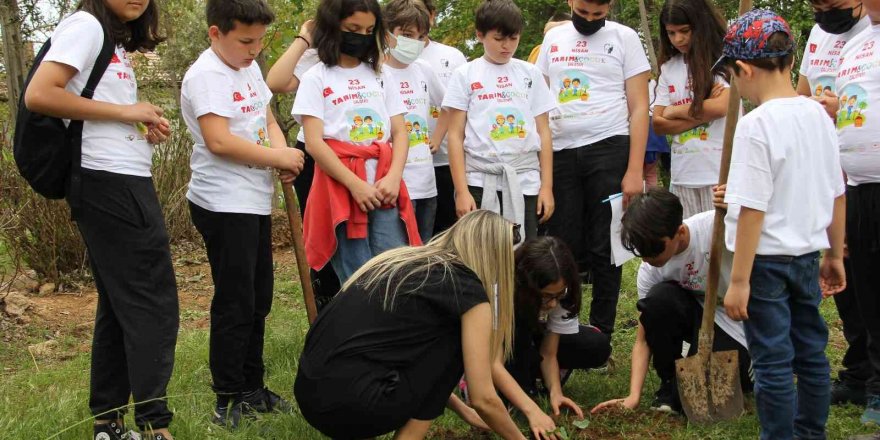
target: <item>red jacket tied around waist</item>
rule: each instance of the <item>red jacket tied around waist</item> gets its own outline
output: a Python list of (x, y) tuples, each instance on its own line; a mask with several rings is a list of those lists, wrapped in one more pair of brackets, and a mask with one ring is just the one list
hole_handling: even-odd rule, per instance
[[(362, 211), (349, 191), (347, 187), (326, 174), (320, 167), (316, 166), (304, 217), (305, 252), (309, 266), (317, 271), (323, 268), (334, 254), (337, 246), (335, 230), (340, 223), (346, 222), (347, 239), (366, 239), (368, 232), (368, 213)], [(388, 143), (375, 143), (366, 146), (353, 144), (331, 139), (324, 139), (344, 165), (362, 180), (366, 181), (366, 167), (365, 163), (367, 159), (378, 159), (375, 181), (378, 181), (389, 172), (392, 160), (392, 149)], [(405, 226), (410, 245), (421, 245), (414, 210), (405, 183), (401, 180), (397, 205), (400, 217)], [(387, 205), (378, 209), (387, 209), (393, 206)]]

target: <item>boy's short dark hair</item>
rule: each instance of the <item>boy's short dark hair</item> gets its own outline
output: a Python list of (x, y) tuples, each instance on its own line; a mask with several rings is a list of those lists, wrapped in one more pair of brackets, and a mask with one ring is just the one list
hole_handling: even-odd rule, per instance
[(520, 35), (524, 26), (524, 20), (520, 9), (512, 0), (484, 0), (477, 9), (475, 13), (475, 26), (476, 30), (484, 35), (493, 30), (498, 32), (505, 37)]
[(246, 25), (258, 24), (269, 25), (274, 21), (275, 17), (274, 13), (265, 0), (207, 0), (206, 13), (207, 21), (209, 26), (217, 26), (221, 33), (225, 34), (234, 29), (236, 20), (237, 21)]
[[(794, 57), (794, 53), (781, 56), (769, 58), (763, 58), (748, 60), (740, 60), (745, 63), (764, 70), (784, 72), (787, 69), (792, 68)], [(789, 47), (792, 47), (793, 43), (789, 36), (782, 32), (776, 32), (767, 40), (767, 51), (782, 51)], [(737, 60), (733, 59), (728, 61), (728, 66), (730, 66), (736, 74), (740, 74), (740, 69), (736, 62)]]
[(395, 28), (399, 27), (404, 28), (409, 27), (413, 27), (420, 33), (427, 34), (430, 30), (431, 26), (430, 21), (430, 13), (423, 0), (390, 0), (383, 5), (383, 13), (386, 23), (386, 27), (389, 32), (393, 32)]
[(650, 189), (645, 193), (637, 196), (631, 201), (622, 218), (621, 239), (624, 248), (643, 258), (651, 258), (660, 255), (665, 249), (664, 238), (673, 239), (683, 221), (683, 207), (678, 197), (664, 188), (655, 187)]

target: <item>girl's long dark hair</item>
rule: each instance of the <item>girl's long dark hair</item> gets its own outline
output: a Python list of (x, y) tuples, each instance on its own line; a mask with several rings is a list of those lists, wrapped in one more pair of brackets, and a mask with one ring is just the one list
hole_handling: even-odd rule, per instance
[(165, 40), (165, 36), (161, 35), (159, 29), (160, 8), (159, 10), (158, 0), (150, 0), (143, 14), (135, 20), (125, 23), (120, 20), (106, 4), (104, 0), (81, 0), (77, 9), (88, 12), (95, 16), (115, 44), (122, 45), (125, 50), (129, 52), (139, 51), (144, 52), (154, 50), (157, 45)]
[(567, 245), (559, 237), (543, 236), (526, 242), (515, 251), (515, 311), (518, 322), (524, 323), (533, 331), (538, 330), (538, 317), (542, 303), (541, 289), (562, 279), (568, 289), (566, 297), (561, 300), (561, 306), (569, 312), (565, 319), (575, 318), (580, 314), (582, 296), (579, 272), (573, 255)]
[(381, 8), (376, 0), (322, 0), (319, 5), (315, 17), (315, 25), (313, 33), (313, 46), (317, 51), (320, 61), (328, 66), (335, 66), (339, 64), (342, 38), (341, 22), (356, 12), (366, 12), (371, 13), (375, 16), (376, 20), (373, 32), (374, 37), (372, 47), (360, 60), (370, 65), (372, 69), (378, 73), (380, 71), (382, 56), (385, 50), (385, 37), (386, 33), (382, 15)]
[(691, 29), (690, 49), (686, 55), (689, 79), (693, 96), (693, 101), (690, 112), (691, 117), (697, 117), (702, 113), (704, 100), (710, 96), (715, 80), (710, 68), (721, 55), (722, 46), (727, 27), (723, 17), (714, 5), (708, 0), (667, 0), (660, 13), (660, 39), (659, 62), (661, 66), (680, 52), (673, 46), (666, 32), (666, 25), (688, 25)]

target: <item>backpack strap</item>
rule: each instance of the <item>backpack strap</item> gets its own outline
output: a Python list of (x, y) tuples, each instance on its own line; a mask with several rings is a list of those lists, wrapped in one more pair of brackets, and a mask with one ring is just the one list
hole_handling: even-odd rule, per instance
[[(72, 120), (68, 127), (68, 142), (70, 142), (71, 158), (67, 196), (68, 202), (71, 208), (71, 220), (77, 220), (81, 199), (81, 176), (82, 134), (84, 122)], [(105, 30), (103, 37), (103, 46), (96, 60), (91, 73), (81, 94), (82, 98), (92, 99), (96, 88), (106, 71), (115, 52), (116, 46)]]

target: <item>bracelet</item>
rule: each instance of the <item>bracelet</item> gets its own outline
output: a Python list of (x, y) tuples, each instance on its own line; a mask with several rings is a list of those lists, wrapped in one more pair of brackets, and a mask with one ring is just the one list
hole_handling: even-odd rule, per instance
[(299, 35), (294, 39), (302, 39), (307, 45), (307, 47), (311, 47), (311, 43), (304, 37), (300, 35)]

